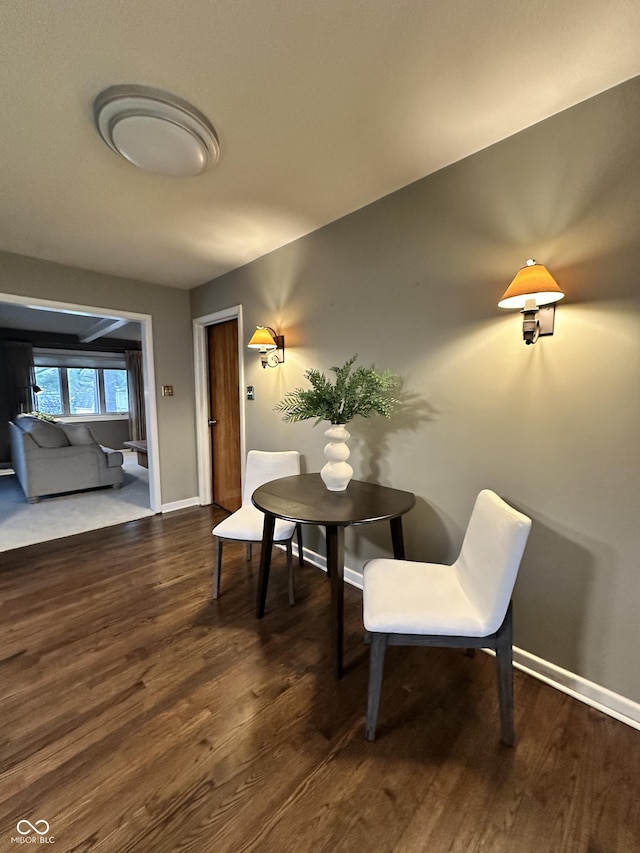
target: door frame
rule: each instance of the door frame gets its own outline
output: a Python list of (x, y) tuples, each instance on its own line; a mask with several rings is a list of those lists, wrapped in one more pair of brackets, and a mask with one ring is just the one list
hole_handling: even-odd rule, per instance
[(238, 328), (238, 360), (240, 427), (240, 448), (241, 484), (244, 485), (245, 475), (245, 408), (243, 390), (244, 386), (243, 329), (242, 305), (236, 305), (228, 308), (195, 318), (192, 322), (193, 328), (196, 422), (196, 444), (198, 483), (198, 495), (200, 505), (211, 505), (213, 501), (211, 471), (212, 465), (209, 420), (210, 415), (209, 408), (208, 359), (207, 330), (209, 326), (236, 319)]
[(151, 510), (155, 513), (162, 512), (159, 459), (159, 444), (152, 322), (152, 316), (124, 310), (119, 308), (92, 307), (80, 304), (9, 294), (0, 293), (0, 302), (28, 307), (41, 307), (64, 313), (84, 313), (99, 317), (117, 317), (139, 323), (141, 327), (141, 342), (143, 357), (143, 371), (146, 423), (148, 442), (149, 496)]

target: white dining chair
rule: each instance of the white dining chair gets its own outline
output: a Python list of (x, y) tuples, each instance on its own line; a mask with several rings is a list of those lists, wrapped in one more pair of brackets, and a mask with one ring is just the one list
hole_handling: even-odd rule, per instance
[[(245, 481), (241, 507), (214, 527), (212, 531), (215, 542), (215, 549), (213, 579), (213, 599), (219, 599), (223, 548), (224, 541), (238, 541), (245, 542), (247, 547), (246, 553), (248, 562), (252, 555), (252, 544), (262, 542), (264, 514), (251, 503), (252, 494), (260, 486), (272, 480), (295, 475), (300, 473), (300, 454), (296, 451), (277, 451), (273, 452), (253, 450), (248, 452), (245, 473)], [(291, 605), (295, 604), (295, 590), (292, 553), (292, 538), (297, 533), (299, 563), (303, 564), (303, 551), (301, 525), (282, 520), (276, 520), (274, 536), (274, 544), (284, 544), (286, 551), (289, 576), (289, 601)]]
[(451, 565), (388, 559), (375, 559), (365, 564), (363, 572), (363, 612), (366, 641), (370, 643), (370, 666), (366, 726), (366, 739), (375, 740), (386, 647), (390, 645), (475, 648), (492, 648), (496, 653), (501, 729), (501, 740), (508, 746), (514, 742), (513, 711), (512, 618), (511, 597), (532, 521), (510, 506), (491, 490), (482, 490), (477, 497), (457, 560)]

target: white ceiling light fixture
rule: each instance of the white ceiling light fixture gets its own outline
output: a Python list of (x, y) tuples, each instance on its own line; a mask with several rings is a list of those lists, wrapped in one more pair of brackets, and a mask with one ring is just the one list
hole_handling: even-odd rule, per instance
[(111, 86), (99, 94), (94, 102), (94, 116), (99, 133), (111, 149), (139, 168), (160, 174), (181, 177), (198, 175), (217, 163), (220, 155), (219, 142), (214, 128), (204, 114), (183, 99), (158, 89), (132, 84)]

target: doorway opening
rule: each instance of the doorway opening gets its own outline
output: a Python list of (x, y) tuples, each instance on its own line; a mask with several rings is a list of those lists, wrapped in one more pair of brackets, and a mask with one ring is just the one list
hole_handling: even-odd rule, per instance
[(105, 307), (98, 307), (0, 293), (0, 302), (6, 305), (48, 311), (65, 315), (84, 315), (113, 324), (115, 318), (125, 323), (138, 323), (140, 327), (140, 339), (142, 354), (142, 367), (145, 403), (145, 412), (148, 446), (149, 492), (149, 508), (155, 513), (162, 512), (159, 467), (157, 409), (156, 401), (153, 350), (152, 319), (150, 315), (114, 309), (107, 314)]

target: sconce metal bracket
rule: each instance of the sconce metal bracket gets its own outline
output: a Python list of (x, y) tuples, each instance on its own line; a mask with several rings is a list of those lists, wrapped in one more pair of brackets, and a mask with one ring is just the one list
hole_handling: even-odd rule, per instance
[(267, 353), (267, 363), (270, 367), (274, 367), (285, 362), (285, 353), (284, 336), (274, 334), (273, 336), (277, 346), (277, 350)]
[(522, 310), (523, 320), (523, 338), (526, 345), (535, 344), (540, 336), (544, 336), (553, 335), (554, 330), (555, 308), (554, 304), (537, 307), (526, 307)]
[(555, 311), (555, 303), (551, 304), (538, 307), (538, 336), (553, 335), (554, 331)]

